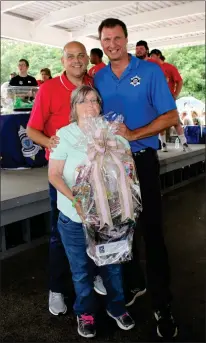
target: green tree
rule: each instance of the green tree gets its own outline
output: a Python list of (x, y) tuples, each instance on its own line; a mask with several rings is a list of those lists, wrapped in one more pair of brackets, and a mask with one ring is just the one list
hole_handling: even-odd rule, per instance
[[(30, 66), (29, 73), (38, 79), (40, 76), (40, 69), (47, 67), (51, 69), (52, 76), (58, 75), (62, 72), (63, 68), (60, 61), (62, 53), (61, 49), (36, 44), (26, 43), (5, 39), (1, 39), (1, 83), (8, 81), (11, 72), (17, 71), (17, 66), (19, 58), (24, 58), (28, 59)], [(175, 65), (181, 73), (184, 82), (182, 91), (180, 96), (193, 96), (201, 100), (205, 100), (205, 50), (204, 46), (192, 46), (194, 47), (175, 48), (164, 50), (163, 52), (166, 58), (166, 61)], [(104, 56), (103, 61), (108, 64), (108, 58)], [(87, 67), (91, 68), (91, 64)]]
[(202, 44), (202, 46), (197, 46), (178, 48), (168, 49), (163, 51), (163, 53), (166, 58), (166, 62), (173, 64), (177, 67), (183, 79), (183, 87), (181, 92), (180, 97), (185, 96), (193, 96), (203, 101), (205, 100), (205, 48)]
[(61, 73), (63, 68), (60, 61), (62, 53), (61, 49), (55, 48), (34, 44), (19, 42), (5, 39), (1, 39), (1, 83), (8, 81), (10, 73), (16, 71), (17, 73), (17, 66), (19, 59), (24, 58), (28, 60), (30, 65), (29, 72), (33, 77), (39, 78), (41, 69), (46, 67), (51, 69), (53, 77), (60, 73)]

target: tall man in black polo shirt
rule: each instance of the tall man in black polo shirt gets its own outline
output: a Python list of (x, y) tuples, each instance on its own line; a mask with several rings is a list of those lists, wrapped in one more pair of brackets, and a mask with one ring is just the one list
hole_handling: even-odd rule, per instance
[(29, 75), (28, 76), (29, 63), (28, 61), (24, 59), (20, 59), (18, 64), (19, 74), (11, 79), (9, 83), (10, 86), (38, 86), (37, 82), (35, 78)]

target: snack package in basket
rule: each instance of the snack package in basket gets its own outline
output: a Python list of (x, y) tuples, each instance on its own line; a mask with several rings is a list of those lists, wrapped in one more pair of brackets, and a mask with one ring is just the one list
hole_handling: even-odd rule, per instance
[(135, 166), (133, 160), (130, 149), (125, 140), (119, 136), (114, 136), (120, 122), (122, 122), (122, 116), (117, 116), (113, 123), (108, 122), (104, 117), (92, 118), (87, 119), (85, 125), (85, 134), (87, 141), (87, 152), (88, 160), (86, 165), (80, 166), (77, 171), (75, 186), (73, 188), (73, 194), (81, 200), (82, 207), (84, 215), (84, 228), (87, 246), (87, 252), (90, 258), (99, 266), (127, 261), (132, 258), (132, 247), (133, 235), (136, 225), (136, 221), (142, 209), (139, 183), (136, 176)]

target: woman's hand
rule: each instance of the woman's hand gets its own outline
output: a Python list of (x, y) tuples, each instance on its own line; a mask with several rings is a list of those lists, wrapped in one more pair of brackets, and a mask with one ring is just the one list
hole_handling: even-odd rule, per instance
[(48, 145), (47, 147), (50, 152), (54, 151), (52, 149), (56, 147), (57, 147), (58, 143), (59, 145), (59, 139), (60, 141), (59, 137), (54, 135), (55, 136), (51, 136), (49, 140)]
[(77, 213), (80, 217), (83, 223), (85, 219), (84, 214), (82, 208), (81, 201), (77, 201), (75, 205), (75, 210), (76, 208)]

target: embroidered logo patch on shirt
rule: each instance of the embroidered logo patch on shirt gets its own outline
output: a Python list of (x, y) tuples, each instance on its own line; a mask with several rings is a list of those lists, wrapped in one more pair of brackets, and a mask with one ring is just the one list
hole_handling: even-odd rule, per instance
[(140, 84), (140, 82), (141, 78), (136, 75), (137, 76), (132, 77), (130, 80), (131, 82), (129, 83), (135, 87)]

